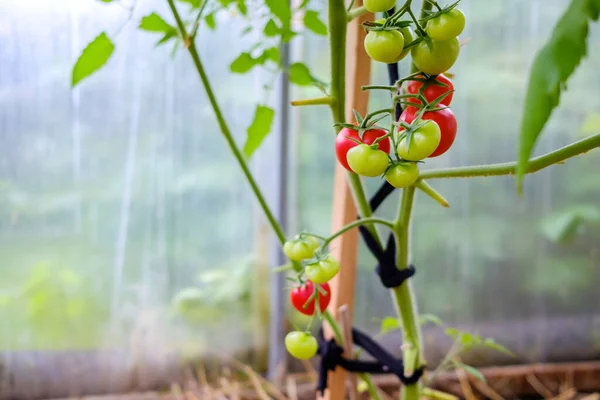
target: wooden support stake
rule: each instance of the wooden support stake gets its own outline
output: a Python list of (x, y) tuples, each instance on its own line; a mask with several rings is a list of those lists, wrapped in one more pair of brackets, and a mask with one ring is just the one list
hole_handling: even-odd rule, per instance
[[(368, 98), (368, 92), (361, 91), (361, 86), (369, 83), (370, 79), (371, 61), (363, 49), (363, 44), (366, 33), (360, 25), (367, 20), (373, 20), (373, 14), (366, 14), (348, 23), (346, 53), (346, 101), (345, 108), (346, 122), (354, 121), (353, 108), (363, 115), (367, 114)], [(348, 312), (348, 323), (352, 324), (358, 239), (358, 229), (352, 229), (332, 242), (330, 246), (333, 256), (341, 262), (341, 271), (330, 283), (333, 294), (328, 310), (339, 323), (338, 308), (345, 304)], [(356, 219), (357, 212), (354, 203), (352, 194), (347, 182), (347, 171), (336, 162), (334, 181), (332, 233)], [(328, 379), (329, 388), (326, 392), (324, 398), (328, 400), (345, 400), (345, 371), (338, 367), (335, 372), (330, 373)], [(324, 323), (324, 336), (328, 339), (334, 336), (332, 331), (328, 325)], [(362, 6), (363, 0), (356, 0), (355, 7)]]

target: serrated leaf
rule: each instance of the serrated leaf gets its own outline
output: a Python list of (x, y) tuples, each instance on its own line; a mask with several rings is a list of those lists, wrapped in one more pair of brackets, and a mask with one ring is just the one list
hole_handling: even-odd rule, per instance
[(494, 350), (498, 351), (513, 357), (516, 357), (516, 355), (505, 347), (497, 343), (494, 339), (490, 338), (486, 338), (483, 343), (483, 345)]
[(253, 121), (247, 131), (247, 139), (243, 150), (246, 157), (250, 158), (253, 153), (259, 148), (263, 141), (267, 136), (271, 129), (275, 114), (275, 111), (270, 107), (263, 105), (258, 105), (256, 109)]
[(275, 15), (279, 19), (285, 31), (287, 29), (291, 26), (291, 18), (292, 14), (289, 2), (280, 0), (265, 0), (265, 2), (268, 7), (273, 15)]
[(216, 29), (215, 13), (213, 12), (209, 14), (204, 18), (205, 22), (209, 29), (214, 30)]
[(72, 88), (80, 82), (91, 75), (102, 67), (108, 60), (114, 52), (114, 45), (105, 32), (102, 32), (88, 44), (79, 57), (72, 70)]
[(256, 60), (252, 57), (250, 53), (243, 52), (231, 63), (230, 67), (230, 71), (234, 73), (244, 74), (251, 70), (257, 64)]
[(327, 27), (323, 21), (319, 17), (319, 12), (312, 10), (306, 10), (303, 21), (305, 27), (310, 30), (316, 34), (325, 36), (328, 32)]
[(273, 37), (278, 35), (280, 31), (280, 29), (277, 25), (275, 21), (273, 19), (269, 19), (263, 30), (263, 33), (268, 37)]
[(311, 85), (313, 81), (310, 71), (306, 65), (300, 62), (297, 62), (292, 64), (289, 68), (289, 78), (292, 83), (302, 86), (306, 86)]
[(587, 53), (587, 39), (590, 20), (597, 20), (600, 14), (600, 0), (572, 0), (554, 28), (551, 37), (545, 46), (539, 51), (534, 60), (530, 72), (520, 132), (520, 138), (516, 176), (517, 191), (521, 192), (523, 179), (528, 166), (531, 154), (542, 131), (553, 111), (559, 104), (561, 91), (564, 90), (566, 82)]
[(176, 29), (165, 21), (161, 16), (154, 12), (148, 15), (143, 17), (140, 22), (139, 27), (140, 29), (151, 32), (168, 32), (173, 31)]
[(463, 369), (466, 372), (483, 382), (483, 383), (487, 383), (487, 382), (484, 376), (480, 371), (473, 367), (465, 364), (461, 362), (454, 360), (453, 362), (457, 368)]
[(397, 318), (391, 317), (386, 317), (381, 321), (381, 325), (380, 330), (382, 334), (385, 334), (391, 331), (395, 330), (400, 329), (400, 324)]

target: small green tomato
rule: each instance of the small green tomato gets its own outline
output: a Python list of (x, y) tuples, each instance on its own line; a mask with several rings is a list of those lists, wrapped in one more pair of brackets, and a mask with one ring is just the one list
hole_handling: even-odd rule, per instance
[(421, 126), (412, 133), (412, 137), (407, 146), (407, 136), (403, 137), (398, 144), (396, 150), (398, 154), (402, 159), (412, 161), (420, 161), (430, 156), (437, 148), (441, 140), (441, 132), (437, 123), (432, 120), (422, 120), (423, 125)]
[(357, 174), (369, 177), (375, 177), (384, 173), (388, 165), (388, 154), (380, 150), (371, 148), (368, 144), (360, 144), (349, 150), (347, 154), (347, 162), (351, 169)]
[(418, 179), (419, 171), (417, 164), (413, 162), (402, 162), (396, 164), (389, 169), (385, 174), (385, 178), (393, 187), (398, 188), (404, 188), (413, 185), (416, 181)]
[(404, 38), (401, 32), (393, 29), (392, 31), (369, 31), (365, 38), (364, 43), (365, 50), (371, 59), (380, 62), (389, 64), (395, 62), (395, 61), (403, 51), (404, 45)]
[(317, 239), (312, 236), (307, 235), (284, 243), (283, 250), (284, 252), (289, 259), (295, 261), (300, 261), (314, 257), (315, 250), (319, 247), (319, 243)]
[(305, 274), (308, 279), (315, 283), (320, 284), (324, 284), (330, 280), (338, 273), (340, 269), (340, 264), (333, 256), (329, 255), (324, 259), (307, 265), (305, 269)]
[(284, 341), (287, 351), (294, 357), (298, 359), (305, 360), (312, 358), (318, 352), (318, 342), (310, 333), (298, 331), (292, 331), (286, 335)]

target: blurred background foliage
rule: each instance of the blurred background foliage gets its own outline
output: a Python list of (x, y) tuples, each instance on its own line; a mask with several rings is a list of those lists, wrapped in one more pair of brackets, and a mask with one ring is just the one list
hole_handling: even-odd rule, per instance
[[(0, 350), (113, 348), (126, 345), (141, 326), (156, 331), (162, 345), (202, 352), (234, 352), (266, 344), (269, 274), (265, 260), (260, 213), (222, 138), (187, 54), (165, 47), (154, 49), (155, 38), (135, 30), (136, 19), (154, 10), (169, 16), (162, 1), (140, 0), (133, 21), (116, 37), (117, 49), (107, 67), (73, 91), (69, 87), (70, 68), (85, 43), (102, 30), (117, 31), (127, 19), (126, 9), (76, 0), (58, 10), (41, 1), (10, 1), (0, 4), (0, 316)], [(600, 152), (593, 152), (527, 178), (524, 198), (517, 198), (512, 177), (430, 182), (451, 202), (448, 211), (419, 194), (413, 228), (413, 258), (419, 272), (414, 280), (421, 310), (452, 322), (478, 322), (597, 314), (600, 301), (600, 179)], [(565, 3), (559, 0), (507, 0), (491, 2), (464, 0), (461, 7), (468, 17), (461, 57), (453, 69), (457, 91), (452, 105), (460, 126), (454, 148), (441, 159), (428, 160), (423, 169), (515, 160), (519, 125), (528, 68), (534, 54), (548, 36)], [(294, 110), (288, 133), (291, 139), (291, 234), (304, 229), (326, 234), (330, 227), (334, 159), (330, 112), (323, 107)], [(241, 145), (257, 102), (264, 102), (263, 84), (270, 84), (272, 75), (258, 69), (245, 76), (231, 74), (227, 66), (261, 36), (242, 35), (236, 15), (221, 14), (215, 31), (201, 28), (198, 43), (220, 101)], [(535, 153), (539, 154), (600, 131), (600, 52), (596, 51), (600, 29), (593, 25), (590, 40), (590, 55), (575, 74)], [(372, 271), (375, 263), (361, 244), (355, 315), (357, 326), (378, 331), (380, 319), (393, 313), (392, 302)], [(292, 59), (305, 62), (320, 79), (328, 75), (327, 39), (306, 33), (292, 40)], [(268, 171), (277, 168), (270, 138), (253, 158), (252, 166), (268, 193), (277, 190)], [(373, 65), (372, 82), (387, 83), (385, 66)], [(392, 195), (379, 214), (392, 217), (399, 203)], [(378, 92), (371, 99), (372, 108), (380, 108), (389, 98)], [(315, 89), (292, 89), (294, 99), (315, 94)], [(313, 0), (310, 9), (325, 10), (323, 1)], [(380, 183), (372, 179), (366, 186), (372, 193)], [(275, 93), (268, 100), (279, 112)]]

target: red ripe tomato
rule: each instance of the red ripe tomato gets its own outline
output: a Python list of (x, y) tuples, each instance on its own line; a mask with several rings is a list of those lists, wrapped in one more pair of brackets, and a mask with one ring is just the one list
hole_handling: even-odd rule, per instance
[[(341, 165), (349, 171), (354, 172), (348, 164), (346, 156), (350, 149), (358, 145), (353, 139), (360, 142), (360, 138), (358, 134), (358, 130), (355, 130), (347, 128), (343, 128), (337, 135), (335, 145), (337, 158)], [(387, 134), (386, 130), (378, 129), (371, 129), (364, 132), (362, 140), (362, 143), (369, 145), (373, 143), (378, 138)], [(390, 153), (390, 141), (388, 137), (378, 143), (379, 145), (378, 149), (383, 151), (388, 154)]]
[[(313, 294), (315, 288), (313, 282), (307, 281), (304, 285), (294, 288), (290, 293), (290, 300), (293, 306), (300, 312), (306, 315), (313, 315), (315, 311), (315, 298), (305, 307), (304, 306)], [(328, 305), (331, 299), (331, 290), (328, 283), (320, 284), (321, 288), (327, 293), (325, 295), (318, 291), (319, 300), (319, 304), (321, 312), (324, 312)]]
[[(406, 89), (409, 94), (417, 94), (424, 84), (423, 94), (428, 102), (432, 102), (443, 94), (455, 89), (451, 80), (447, 78), (444, 74), (440, 74), (429, 82), (409, 81)], [(451, 104), (454, 92), (452, 92), (445, 97), (444, 97), (440, 104), (448, 106)], [(408, 101), (412, 103), (422, 104), (417, 98), (411, 98)], [(440, 86), (432, 82), (435, 81), (445, 84), (447, 86)], [(418, 77), (423, 78), (420, 74)]]
[[(428, 157), (431, 158), (436, 157), (445, 153), (452, 145), (455, 139), (457, 131), (457, 122), (453, 112), (448, 108), (437, 111), (424, 112), (422, 119), (435, 121), (438, 125), (441, 131), (441, 138), (440, 143), (434, 152)], [(403, 112), (400, 117), (400, 119), (410, 124), (415, 118), (418, 111), (416, 107), (408, 106)]]

